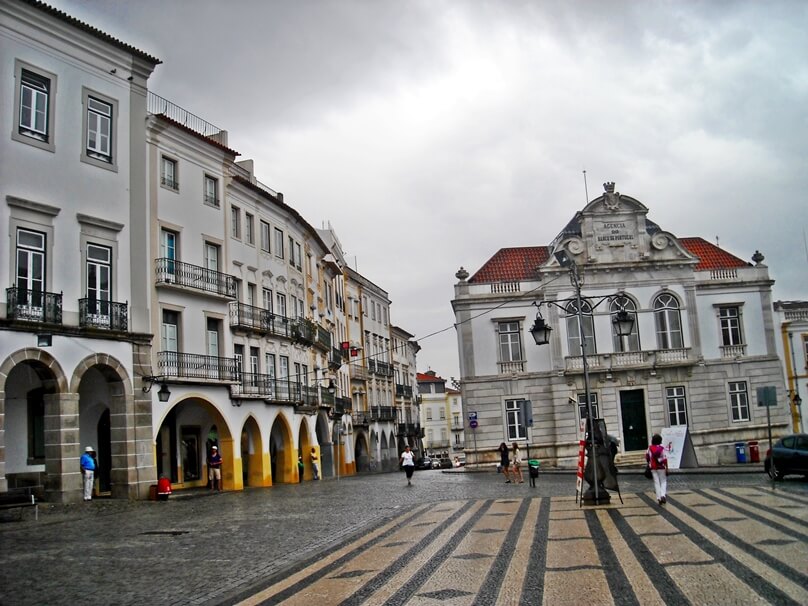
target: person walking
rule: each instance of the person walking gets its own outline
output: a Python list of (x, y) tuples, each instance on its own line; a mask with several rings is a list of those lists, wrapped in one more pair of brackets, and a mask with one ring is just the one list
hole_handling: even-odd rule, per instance
[(319, 458), (315, 447), (312, 447), (311, 450), (311, 455), (310, 455), (313, 472), (313, 480), (320, 480), (319, 469)]
[(214, 444), (211, 448), (211, 451), (208, 462), (209, 474), (209, 479), (211, 483), (210, 488), (212, 490), (222, 491), (221, 472), (222, 458), (218, 451), (218, 447)]
[(94, 476), (96, 468), (96, 461), (92, 454), (94, 450), (92, 446), (87, 446), (84, 453), (80, 459), (80, 465), (83, 478), (83, 497), (84, 501), (88, 501), (92, 500), (93, 487), (94, 483)]
[(301, 483), (304, 477), (305, 466), (303, 461), (302, 456), (299, 456), (298, 461), (298, 482)]
[(518, 477), (518, 483), (523, 483), (523, 478), (522, 473), (520, 468), (521, 462), (521, 457), (520, 450), (518, 446), (518, 443), (514, 443), (512, 451), (513, 458), (512, 471), (512, 475), (514, 483), (516, 483)]
[(646, 453), (646, 459), (650, 466), (653, 479), (656, 496), (658, 504), (662, 505), (666, 503), (666, 498), (668, 467), (667, 459), (664, 448), (662, 445), (662, 436), (656, 433), (652, 438), (651, 444)]
[(406, 474), (407, 480), (407, 485), (411, 487), (411, 480), (415, 467), (414, 456), (408, 444), (400, 457), (400, 464)]
[(506, 483), (511, 483), (509, 472), (509, 465), (510, 465), (508, 448), (506, 443), (503, 441), (498, 449), (500, 454), (501, 460), (500, 466), (504, 475), (506, 479)]

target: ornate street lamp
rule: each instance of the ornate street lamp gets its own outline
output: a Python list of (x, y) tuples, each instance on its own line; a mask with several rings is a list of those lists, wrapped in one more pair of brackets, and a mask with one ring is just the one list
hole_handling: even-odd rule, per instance
[(162, 377), (154, 376), (144, 376), (143, 379), (144, 385), (141, 390), (145, 393), (150, 393), (152, 386), (156, 383), (160, 382), (160, 388), (157, 395), (160, 402), (167, 402), (170, 398), (171, 393), (165, 381)]
[[(534, 303), (537, 308), (537, 316), (530, 331), (535, 343), (540, 346), (549, 343), (552, 329), (541, 316), (541, 305), (552, 305), (568, 313), (572, 307), (577, 318), (584, 378), (584, 388), (587, 412), (586, 426), (590, 439), (590, 460), (593, 472), (593, 482), (589, 489), (593, 492), (585, 499), (595, 504), (608, 503), (610, 498), (607, 492), (599, 487), (596, 456), (595, 429), (590, 386), (586, 336), (584, 328), (584, 298), (581, 293), (581, 285), (577, 265), (564, 250), (553, 253), (561, 266), (569, 270), (571, 283), (575, 290), (575, 298), (559, 301), (546, 300)], [(620, 337), (630, 336), (633, 331), (635, 322), (634, 315), (621, 308), (616, 314), (612, 322), (616, 333)], [(624, 297), (622, 292), (594, 298), (586, 298), (587, 308), (590, 312), (607, 300), (614, 301)]]

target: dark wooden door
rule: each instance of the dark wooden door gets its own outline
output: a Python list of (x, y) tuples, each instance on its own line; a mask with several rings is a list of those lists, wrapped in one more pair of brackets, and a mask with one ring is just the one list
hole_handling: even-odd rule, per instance
[(644, 397), (644, 390), (628, 390), (620, 392), (620, 397), (624, 451), (645, 450), (649, 443), (646, 421)]

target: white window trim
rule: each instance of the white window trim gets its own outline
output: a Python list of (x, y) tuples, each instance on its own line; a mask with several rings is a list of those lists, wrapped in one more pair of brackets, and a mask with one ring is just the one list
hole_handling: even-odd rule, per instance
[[(118, 172), (117, 136), (118, 118), (118, 101), (82, 86), (82, 121), (81, 161), (88, 164), (114, 172)], [(87, 141), (89, 125), (88, 121), (89, 105), (90, 98), (106, 104), (110, 106), (112, 115), (110, 121), (109, 161), (93, 156), (88, 154)]]
[[(55, 152), (55, 111), (57, 87), (57, 75), (15, 58), (15, 69), (14, 73), (15, 81), (14, 116), (11, 136), (13, 140), (33, 146), (51, 152)], [(20, 132), (20, 111), (22, 75), (23, 70), (33, 73), (49, 81), (47, 117), (47, 141)]]
[[(165, 189), (174, 193), (179, 193), (179, 163), (177, 159), (166, 154), (160, 154), (159, 168), (160, 186)], [(172, 162), (174, 166), (174, 176), (173, 187), (165, 183), (165, 178), (163, 170), (165, 160), (166, 161)]]

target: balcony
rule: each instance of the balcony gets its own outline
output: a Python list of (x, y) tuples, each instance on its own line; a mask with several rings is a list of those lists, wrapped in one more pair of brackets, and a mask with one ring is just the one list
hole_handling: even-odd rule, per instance
[(234, 277), (217, 271), (167, 258), (160, 258), (155, 260), (155, 274), (156, 284), (167, 284), (233, 299), (237, 298), (236, 282)]
[(294, 381), (285, 379), (277, 379), (268, 374), (250, 373), (241, 372), (237, 383), (230, 385), (231, 397), (238, 399), (245, 399), (249, 398), (262, 399), (272, 403), (293, 404), (300, 404), (313, 407), (317, 405), (316, 392)]
[(296, 342), (309, 347), (315, 344), (316, 327), (313, 322), (301, 317), (289, 321), (292, 339)]
[(724, 345), (720, 346), (722, 358), (727, 358), (736, 359), (742, 357), (746, 355), (746, 345), (741, 344), (739, 345)]
[(524, 371), (525, 361), (510, 361), (508, 362), (498, 362), (499, 368), (499, 374), (506, 374), (520, 372)]
[(452, 420), (450, 426), (451, 431), (455, 432), (464, 431), (465, 427), (463, 422), (459, 420)]
[(331, 334), (324, 328), (318, 325), (316, 327), (316, 338), (314, 342), (315, 347), (320, 349), (325, 352), (328, 352), (332, 347), (331, 338)]
[[(357, 380), (361, 380), (365, 381), (369, 379), (369, 374), (368, 369), (361, 364), (357, 363), (350, 363), (350, 370), (351, 378)], [(372, 362), (369, 359), (368, 362)]]
[(370, 360), (368, 360), (368, 365), (370, 372), (383, 377), (390, 377), (394, 376), (394, 371), (393, 366), (385, 362)]
[(334, 406), (336, 398), (334, 394), (329, 393), (328, 388), (320, 386), (319, 389), (320, 397), (320, 401), (323, 406), (327, 406), (331, 407)]
[(128, 304), (108, 301), (100, 301), (96, 299), (84, 298), (79, 300), (79, 326), (87, 328), (95, 328), (114, 331), (128, 331)]
[(370, 418), (369, 414), (365, 411), (353, 411), (351, 417), (352, 415), (353, 426), (368, 426), (369, 424)]
[(294, 331), (298, 321), (272, 313), (268, 310), (244, 304), (236, 301), (230, 303), (229, 314), (231, 328), (238, 328), (250, 330), (260, 334), (277, 336), (292, 339), (301, 333)]
[(7, 288), (7, 318), (18, 321), (38, 323), (62, 324), (62, 293), (52, 293), (36, 290), (29, 290), (15, 287)]
[(396, 397), (403, 397), (412, 398), (412, 386), (406, 385), (396, 384)]
[[(587, 355), (588, 366), (592, 370), (612, 370), (644, 368), (652, 365), (652, 357), (655, 365), (681, 365), (694, 364), (696, 360), (689, 357), (689, 348), (673, 349), (650, 351), (623, 352), (604, 354), (597, 354)], [(583, 372), (583, 358), (579, 356), (569, 356), (565, 358), (567, 372)]]
[(171, 379), (188, 380), (195, 382), (234, 383), (241, 381), (236, 359), (196, 354), (192, 354), (169, 351), (163, 351), (157, 353), (157, 360), (159, 372), (159, 376)]
[(352, 402), (351, 398), (336, 396), (335, 399), (334, 406), (332, 411), (334, 415), (340, 415), (350, 412), (352, 407)]
[(337, 370), (341, 367), (344, 362), (343, 356), (341, 350), (335, 348), (331, 348), (329, 354), (328, 363), (330, 370)]
[(391, 421), (397, 421), (396, 408), (388, 406), (376, 406), (369, 409), (369, 419), (372, 421), (386, 422)]

